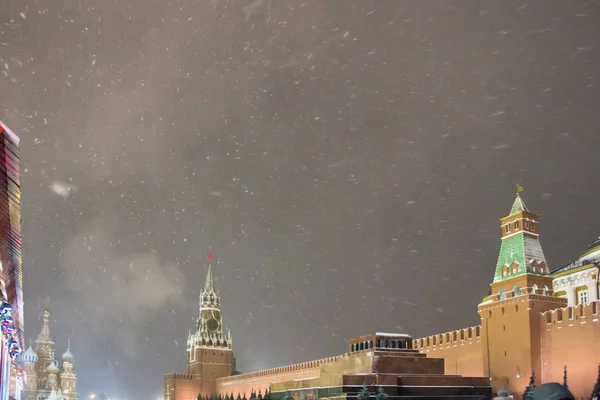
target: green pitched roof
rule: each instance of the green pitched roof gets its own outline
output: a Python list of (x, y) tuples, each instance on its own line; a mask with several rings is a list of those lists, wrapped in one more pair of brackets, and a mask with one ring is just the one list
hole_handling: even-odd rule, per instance
[(513, 215), (518, 213), (524, 211), (528, 212), (529, 211), (524, 203), (522, 199), (518, 194), (515, 200), (511, 209), (510, 215)]
[[(543, 262), (547, 265), (545, 258), (538, 236), (521, 231), (516, 234), (510, 235), (502, 240), (501, 246), (494, 276), (494, 282), (510, 279), (528, 273), (528, 268), (532, 261)], [(528, 210), (520, 196), (517, 196), (511, 210), (511, 215)], [(505, 265), (510, 266), (514, 263), (518, 263), (517, 273), (510, 273), (506, 276), (502, 276), (502, 267)]]

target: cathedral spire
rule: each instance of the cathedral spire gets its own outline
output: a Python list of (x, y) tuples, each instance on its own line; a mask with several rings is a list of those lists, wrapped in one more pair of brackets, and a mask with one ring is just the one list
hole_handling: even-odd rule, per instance
[(45, 309), (43, 313), (43, 319), (42, 328), (36, 340), (36, 343), (41, 342), (52, 342), (52, 338), (50, 332), (50, 311), (49, 309)]

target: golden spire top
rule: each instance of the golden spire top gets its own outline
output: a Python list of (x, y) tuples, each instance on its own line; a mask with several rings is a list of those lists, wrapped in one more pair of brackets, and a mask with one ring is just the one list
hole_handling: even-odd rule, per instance
[(68, 338), (67, 341), (67, 346), (69, 350), (70, 348), (70, 338)]
[(524, 190), (522, 186), (523, 185), (517, 184), (516, 187), (517, 194), (515, 195), (520, 196), (520, 193)]

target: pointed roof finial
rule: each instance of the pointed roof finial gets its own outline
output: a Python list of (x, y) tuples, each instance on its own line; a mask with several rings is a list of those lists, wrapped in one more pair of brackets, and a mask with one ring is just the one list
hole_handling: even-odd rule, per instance
[(207, 269), (207, 273), (203, 293), (215, 293), (217, 292), (215, 287), (213, 275), (212, 270), (211, 262), (213, 258), (213, 256), (210, 252), (207, 256), (207, 258), (209, 262)]
[(205, 292), (214, 291), (214, 283), (212, 273), (212, 269), (210, 264), (209, 264), (206, 277), (204, 290)]
[(62, 355), (63, 361), (72, 362), (74, 359), (74, 357), (70, 349), (70, 338), (68, 338), (67, 341), (67, 348), (66, 352)]
[(516, 187), (516, 191), (517, 191), (516, 195), (519, 196), (520, 196), (520, 193), (524, 190), (521, 184), (517, 184)]
[(523, 211), (529, 212), (525, 204), (519, 194), (523, 191), (523, 187), (519, 184), (516, 185), (517, 191), (515, 200), (511, 209), (510, 215), (513, 215)]
[(52, 338), (50, 332), (50, 310), (46, 308), (43, 313), (42, 329), (41, 330), (35, 342), (40, 342), (38, 341), (45, 342), (52, 342)]

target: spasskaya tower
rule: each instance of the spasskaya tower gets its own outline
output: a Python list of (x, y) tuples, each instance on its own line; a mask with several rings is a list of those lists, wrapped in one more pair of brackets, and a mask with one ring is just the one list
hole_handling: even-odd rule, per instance
[(220, 305), (220, 296), (214, 282), (211, 267), (212, 256), (208, 255), (209, 263), (204, 288), (199, 295), (199, 313), (194, 332), (189, 332), (187, 347), (188, 375), (192, 375), (194, 380), (199, 380), (200, 392), (203, 396), (209, 396), (216, 393), (216, 379), (223, 377), (230, 376), (232, 369), (232, 342), (230, 330), (223, 326)]

